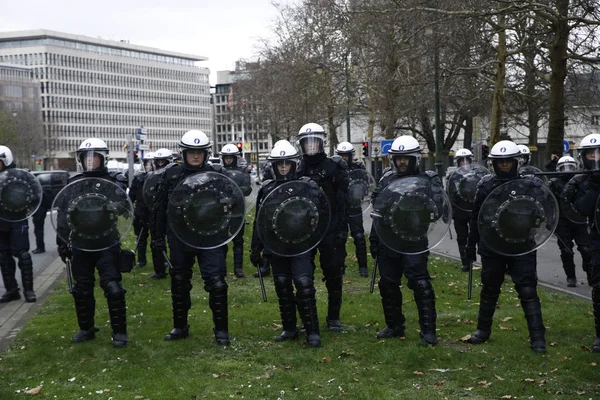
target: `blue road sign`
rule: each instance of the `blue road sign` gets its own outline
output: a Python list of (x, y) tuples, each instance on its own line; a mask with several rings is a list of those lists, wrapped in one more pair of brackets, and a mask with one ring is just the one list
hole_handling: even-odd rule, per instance
[(570, 148), (570, 145), (568, 141), (567, 140), (563, 140), (563, 153), (565, 153), (569, 152)]
[(387, 155), (390, 148), (394, 140), (392, 139), (387, 139), (385, 140), (381, 140), (381, 145), (380, 143), (381, 149), (380, 155)]

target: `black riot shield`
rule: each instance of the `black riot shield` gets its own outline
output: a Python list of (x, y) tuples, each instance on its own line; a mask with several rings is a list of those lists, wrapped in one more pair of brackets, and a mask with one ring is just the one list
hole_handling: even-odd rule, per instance
[(490, 173), (487, 169), (479, 164), (467, 164), (456, 169), (450, 176), (447, 181), (447, 190), (452, 206), (464, 211), (472, 212), (474, 205), (477, 185), (481, 178)]
[(533, 166), (529, 165), (526, 165), (519, 168), (519, 175), (536, 175), (537, 177), (538, 178), (542, 180), (545, 185), (548, 185), (548, 180), (547, 176), (543, 175), (537, 175), (543, 173), (541, 170)]
[(127, 193), (120, 187), (113, 182), (102, 178), (83, 178), (70, 183), (58, 193), (52, 205), (51, 222), (59, 237), (73, 248), (86, 251), (100, 251), (119, 244), (122, 237), (126, 235), (132, 224), (133, 209)]
[(515, 256), (526, 254), (539, 248), (550, 238), (555, 229), (558, 222), (559, 212), (558, 202), (550, 190), (538, 178), (532, 179), (517, 179), (509, 181), (499, 186), (488, 195), (481, 207), (478, 219), (478, 226), (481, 240), (492, 250), (502, 255)]
[(316, 186), (305, 181), (297, 180), (284, 183), (273, 190), (264, 198), (258, 211), (256, 223), (257, 232), (266, 250), (274, 254), (286, 257), (292, 257), (308, 252), (318, 245), (327, 232), (331, 216), (330, 205), (324, 192)]
[(40, 182), (30, 173), (24, 170), (12, 168), (0, 173), (0, 219), (11, 222), (15, 222), (25, 220), (35, 212), (41, 204), (43, 191)]
[[(571, 222), (575, 224), (584, 225), (588, 223), (587, 218), (576, 211), (572, 203), (569, 202), (566, 198), (561, 195), (557, 197), (558, 205), (559, 203), (560, 215), (566, 218)], [(598, 210), (598, 204), (595, 209)]]
[(433, 187), (429, 178), (422, 176), (410, 176), (393, 181), (379, 193), (374, 202), (371, 214), (373, 218), (373, 225), (381, 242), (392, 250), (404, 254), (420, 254), (433, 248), (441, 242), (448, 231), (451, 221), (451, 208), (450, 201), (446, 193), (440, 187)]
[(170, 227), (174, 234), (183, 242), (192, 247), (200, 249), (210, 249), (219, 247), (229, 242), (241, 228), (244, 222), (245, 208), (244, 197), (240, 189), (233, 180), (222, 174), (214, 172), (201, 172), (189, 176), (177, 185), (170, 197), (167, 212)]
[(148, 173), (143, 186), (142, 195), (145, 203), (149, 208), (154, 209), (157, 205), (159, 198), (160, 192), (160, 188), (164, 178), (166, 171), (171, 167), (177, 164), (169, 164), (164, 168)]
[(363, 213), (369, 210), (371, 206), (370, 202), (371, 194), (375, 188), (376, 184), (375, 180), (372, 175), (365, 170), (361, 169), (356, 169), (349, 172), (350, 181), (348, 187), (347, 208), (349, 216), (355, 216)]
[(240, 189), (245, 198), (246, 211), (253, 209), (256, 203), (256, 198), (257, 190), (253, 190), (251, 182), (251, 178), (249, 173), (240, 170), (234, 169), (225, 169), (227, 174), (236, 184)]

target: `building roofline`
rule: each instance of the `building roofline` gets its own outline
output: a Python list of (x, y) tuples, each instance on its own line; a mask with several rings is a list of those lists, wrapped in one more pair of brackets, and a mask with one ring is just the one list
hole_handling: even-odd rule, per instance
[(18, 65), (6, 63), (0, 63), (0, 69), (10, 69), (26, 71), (31, 72), (31, 70), (33, 67), (28, 66)]
[(65, 40), (95, 45), (99, 45), (114, 48), (148, 53), (158, 55), (179, 58), (194, 61), (208, 61), (208, 57), (170, 51), (149, 47), (131, 44), (126, 41), (120, 41), (95, 38), (87, 36), (64, 33), (45, 29), (38, 29), (34, 30), (15, 31), (5, 32), (0, 32), (0, 42), (19, 40), (32, 40), (36, 39), (49, 38)]

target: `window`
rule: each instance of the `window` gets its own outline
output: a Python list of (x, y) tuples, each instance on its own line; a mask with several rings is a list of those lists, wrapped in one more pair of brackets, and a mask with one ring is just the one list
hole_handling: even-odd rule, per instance
[(591, 118), (591, 125), (597, 126), (600, 125), (600, 115), (592, 115)]

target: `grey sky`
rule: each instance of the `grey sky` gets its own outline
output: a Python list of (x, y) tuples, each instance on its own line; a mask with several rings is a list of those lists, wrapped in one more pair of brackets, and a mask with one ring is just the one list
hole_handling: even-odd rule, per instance
[(211, 69), (210, 84), (216, 84), (216, 71), (234, 69), (235, 61), (241, 58), (250, 58), (256, 53), (255, 48), (258, 38), (271, 36), (270, 29), (278, 11), (271, 4), (271, 0), (223, 0), (219, 1), (199, 0), (102, 0), (91, 2), (76, 0), (37, 0), (11, 1), (5, 0), (0, 13), (0, 31), (39, 29), (48, 29), (62, 32), (116, 40), (127, 39), (130, 43), (209, 57), (209, 61), (200, 64)]

